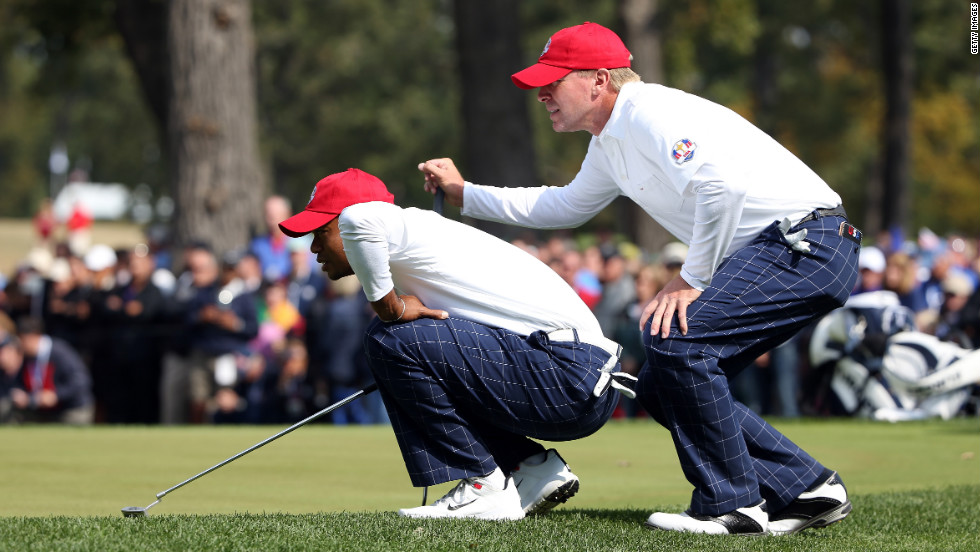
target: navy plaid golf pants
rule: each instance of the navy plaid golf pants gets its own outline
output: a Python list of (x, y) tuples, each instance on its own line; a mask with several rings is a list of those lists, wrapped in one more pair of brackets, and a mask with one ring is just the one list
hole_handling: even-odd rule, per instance
[(690, 509), (697, 514), (718, 515), (765, 500), (771, 513), (781, 510), (817, 480), (824, 466), (730, 395), (729, 381), (763, 353), (788, 339), (808, 324), (843, 304), (856, 282), (859, 244), (843, 235), (843, 216), (824, 216), (792, 228), (790, 232), (806, 228), (810, 252), (792, 250), (775, 223), (753, 241), (724, 261), (714, 275), (710, 285), (687, 309), (688, 333), (682, 336), (674, 319), (667, 339), (651, 336), (649, 321), (642, 332), (648, 362), (641, 371), (636, 391), (642, 406), (671, 433), (684, 475), (694, 487)]
[(599, 347), (579, 341), (551, 341), (543, 331), (526, 336), (453, 317), (445, 320), (422, 319), (400, 324), (385, 324), (376, 319), (368, 328), (364, 341), (366, 354), (383, 399), (413, 485), (426, 486), (486, 474), (499, 467), (507, 474), (528, 456), (544, 451), (544, 447), (530, 438), (559, 442), (576, 439), (595, 433), (609, 418), (618, 402), (618, 392), (608, 391), (597, 398), (592, 393), (610, 353)]

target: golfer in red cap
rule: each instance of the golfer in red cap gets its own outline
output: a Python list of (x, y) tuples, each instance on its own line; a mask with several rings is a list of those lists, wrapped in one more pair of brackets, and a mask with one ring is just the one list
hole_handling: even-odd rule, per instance
[(448, 201), (462, 208), (464, 216), (541, 228), (578, 227), (620, 196), (628, 196), (689, 249), (679, 275), (669, 282), (643, 310), (640, 327), (648, 361), (640, 373), (637, 392), (641, 405), (672, 434), (683, 472), (694, 487), (690, 508), (684, 513), (653, 512), (645, 524), (655, 529), (724, 534), (787, 534), (840, 521), (852, 508), (839, 475), (824, 466), (732, 397), (728, 382), (755, 359), (844, 302), (856, 281), (861, 232), (848, 223), (838, 194), (789, 151), (733, 111), (697, 96), (656, 84), (645, 84), (630, 68), (631, 55), (617, 35), (601, 25), (589, 22), (554, 33), (535, 64), (511, 76), (517, 87), (535, 89), (557, 132), (586, 131), (593, 135), (586, 157), (575, 179), (565, 187), (501, 188), (466, 183), (450, 159), (433, 159), (420, 165), (429, 191), (444, 190)]
[(577, 493), (579, 481), (556, 451), (531, 440), (564, 441), (581, 438), (598, 430), (611, 415), (619, 397), (610, 388), (632, 395), (630, 376), (620, 373), (620, 346), (602, 336), (597, 320), (568, 284), (542, 262), (517, 247), (481, 231), (426, 210), (397, 207), (382, 181), (356, 168), (320, 180), (305, 210), (279, 223), (282, 231), (293, 238), (313, 232), (311, 250), (331, 280), (355, 274), (378, 317), (368, 326), (364, 348), (414, 486), (429, 486), (460, 479), (451, 491), (433, 504), (399, 510), (402, 516), (426, 518), (456, 517), (509, 520), (547, 511)]

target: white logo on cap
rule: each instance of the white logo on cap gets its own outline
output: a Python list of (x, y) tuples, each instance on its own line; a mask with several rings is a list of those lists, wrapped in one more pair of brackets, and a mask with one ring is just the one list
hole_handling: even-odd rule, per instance
[(311, 194), (310, 198), (308, 202), (308, 207), (315, 197), (316, 189), (316, 185), (315, 185)]
[(549, 38), (542, 52), (540, 57), (543, 57), (548, 51), (550, 47), (551, 42), (551, 38)]

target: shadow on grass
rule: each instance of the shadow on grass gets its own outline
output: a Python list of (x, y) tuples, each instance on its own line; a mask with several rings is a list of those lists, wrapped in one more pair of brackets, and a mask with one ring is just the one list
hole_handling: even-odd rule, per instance
[(642, 509), (588, 509), (558, 508), (549, 513), (545, 516), (534, 516), (544, 518), (553, 518), (557, 520), (573, 520), (576, 518), (585, 518), (604, 521), (614, 523), (643, 524), (652, 512), (652, 510)]

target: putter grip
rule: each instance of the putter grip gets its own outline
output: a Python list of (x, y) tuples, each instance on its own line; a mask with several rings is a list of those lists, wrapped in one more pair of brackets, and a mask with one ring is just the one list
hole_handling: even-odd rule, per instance
[(436, 193), (434, 197), (433, 204), (433, 211), (440, 215), (443, 215), (445, 197), (445, 193), (443, 189), (439, 188)]

